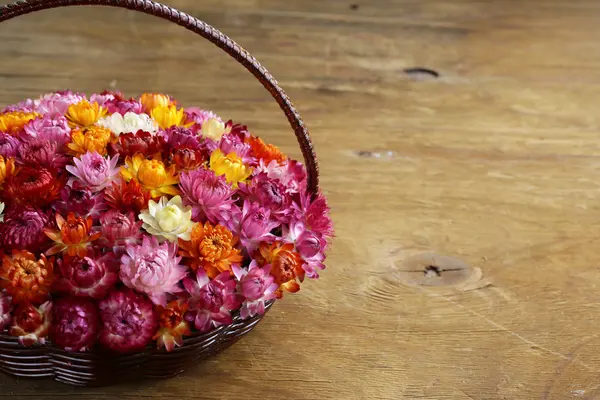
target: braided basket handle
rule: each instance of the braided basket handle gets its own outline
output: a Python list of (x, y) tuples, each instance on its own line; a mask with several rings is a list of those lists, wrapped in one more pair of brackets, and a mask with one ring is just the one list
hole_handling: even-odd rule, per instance
[(295, 134), (302, 151), (308, 174), (308, 190), (315, 196), (318, 191), (318, 166), (315, 152), (307, 129), (300, 116), (288, 97), (270, 73), (252, 56), (244, 49), (225, 35), (213, 27), (198, 19), (178, 10), (151, 0), (20, 0), (14, 3), (0, 6), (0, 22), (6, 21), (19, 16), (37, 11), (61, 7), (83, 5), (96, 5), (118, 7), (138, 11), (176, 23), (208, 40), (225, 51), (251, 72), (270, 93), (284, 112)]

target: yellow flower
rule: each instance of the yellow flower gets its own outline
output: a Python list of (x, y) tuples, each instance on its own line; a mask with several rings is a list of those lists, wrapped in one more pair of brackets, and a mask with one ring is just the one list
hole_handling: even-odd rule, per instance
[(147, 160), (142, 154), (136, 154), (132, 157), (127, 157), (125, 161), (126, 165), (121, 168), (121, 176), (128, 182), (134, 179), (142, 185), (146, 190), (148, 190), (153, 198), (159, 197), (164, 194), (169, 195), (176, 195), (179, 193), (177, 189), (174, 185), (178, 184), (178, 179), (175, 175), (175, 166), (169, 166), (167, 169), (162, 162), (158, 160)]
[(0, 156), (0, 185), (1, 185), (5, 182), (6, 178), (14, 174), (15, 170), (15, 165), (14, 160), (13, 158), (9, 158), (5, 159), (4, 157)]
[(32, 113), (20, 112), (16, 112), (7, 112), (0, 115), (0, 132), (6, 132), (12, 135), (17, 135), (24, 127), (27, 123), (41, 116), (37, 113)]
[(77, 127), (81, 127), (85, 128), (90, 127), (95, 124), (98, 120), (106, 115), (108, 109), (102, 108), (97, 102), (91, 103), (86, 100), (84, 100), (78, 103), (70, 105), (65, 115), (71, 128)]
[(149, 233), (160, 238), (163, 238), (171, 242), (175, 242), (179, 239), (186, 241), (191, 240), (191, 232), (193, 225), (191, 218), (192, 214), (192, 209), (190, 206), (184, 207), (180, 196), (176, 196), (167, 201), (167, 197), (162, 196), (157, 204), (150, 199), (147, 210), (139, 214), (139, 218), (143, 221), (143, 228)]
[(69, 149), (69, 153), (73, 155), (80, 155), (89, 152), (97, 152), (102, 155), (107, 155), (107, 150), (106, 148), (111, 139), (111, 131), (105, 127), (93, 126), (83, 132), (81, 129), (74, 129), (71, 134), (71, 142), (67, 145)]
[(150, 114), (152, 110), (158, 107), (165, 107), (176, 103), (168, 95), (157, 93), (143, 93), (140, 98), (140, 103), (142, 104), (143, 108), (146, 113)]
[(151, 116), (158, 124), (162, 129), (166, 129), (175, 126), (181, 126), (188, 127), (193, 125), (193, 122), (189, 123), (186, 123), (186, 117), (183, 108), (177, 109), (177, 105), (172, 104), (168, 105), (160, 105), (151, 110)]
[(217, 176), (224, 175), (227, 182), (231, 184), (235, 188), (237, 188), (239, 182), (242, 182), (248, 178), (252, 173), (252, 169), (244, 164), (243, 163), (241, 158), (234, 152), (224, 155), (220, 149), (216, 149), (211, 155), (210, 160), (210, 169), (214, 171)]

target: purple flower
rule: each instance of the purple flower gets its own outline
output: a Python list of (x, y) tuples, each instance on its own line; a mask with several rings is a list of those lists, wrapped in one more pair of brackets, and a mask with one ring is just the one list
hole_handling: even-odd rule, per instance
[(272, 220), (270, 216), (270, 210), (246, 199), (242, 209), (237, 208), (231, 215), (230, 219), (224, 221), (225, 226), (232, 231), (235, 235), (239, 237), (243, 246), (251, 253), (257, 248), (260, 242), (273, 240), (274, 236), (270, 232), (281, 224)]
[(266, 173), (261, 173), (253, 177), (249, 184), (240, 183), (240, 193), (247, 199), (258, 203), (271, 211), (271, 217), (275, 220), (281, 223), (288, 223), (290, 219), (290, 215), (293, 213), (291, 197), (284, 185), (277, 180), (269, 178)]
[(229, 271), (225, 271), (212, 280), (210, 280), (203, 269), (199, 268), (195, 280), (190, 278), (184, 280), (183, 284), (191, 297), (189, 301), (190, 311), (185, 318), (190, 322), (194, 321), (196, 329), (202, 332), (207, 332), (214, 326), (227, 325), (232, 323), (231, 311), (235, 310), (240, 307), (241, 301), (240, 296), (235, 294), (236, 282), (230, 275)]
[(29, 141), (25, 141), (19, 149), (20, 161), (21, 164), (27, 164), (33, 166), (41, 166), (53, 169), (63, 169), (69, 161), (69, 157), (59, 151), (57, 142), (52, 141), (48, 141), (41, 139), (34, 139)]
[(141, 228), (143, 221), (136, 219), (136, 215), (132, 212), (124, 213), (112, 209), (104, 213), (100, 218), (100, 223), (102, 227), (102, 233), (103, 237), (100, 240), (106, 241), (106, 244), (113, 247), (114, 252), (121, 255), (125, 252), (125, 248), (130, 245), (137, 245), (141, 242), (142, 236)]
[(48, 242), (48, 237), (44, 234), (43, 229), (50, 221), (50, 216), (45, 212), (40, 209), (29, 207), (24, 208), (14, 208), (9, 210), (4, 217), (4, 222), (0, 227), (0, 236), (3, 246), (8, 250), (18, 249), (39, 252), (41, 247)]
[(86, 187), (79, 181), (75, 180), (70, 185), (66, 185), (60, 193), (61, 199), (53, 204), (57, 211), (63, 215), (67, 215), (69, 212), (73, 212), (83, 217), (91, 216), (95, 218), (99, 216), (103, 211), (107, 209), (107, 205), (104, 201), (104, 197), (103, 193), (95, 193), (90, 189)]
[(112, 159), (108, 159), (95, 152), (87, 152), (80, 157), (73, 159), (75, 166), (67, 166), (66, 170), (76, 177), (86, 186), (95, 191), (100, 191), (110, 184), (114, 178), (119, 172), (117, 166), (119, 159), (119, 155), (115, 155)]
[(11, 313), (13, 309), (12, 302), (10, 296), (5, 293), (0, 292), (0, 332), (4, 331), (4, 330), (10, 326), (12, 321), (12, 317)]
[(160, 245), (155, 237), (144, 237), (141, 245), (135, 246), (127, 246), (126, 253), (121, 258), (120, 278), (126, 286), (148, 295), (156, 305), (167, 305), (167, 293), (182, 292), (178, 284), (187, 274), (187, 269), (179, 264), (181, 257), (177, 257), (177, 245), (167, 242)]
[(61, 115), (53, 117), (46, 116), (32, 120), (24, 126), (24, 133), (21, 137), (22, 141), (38, 140), (55, 142), (58, 146), (60, 148), (67, 144), (71, 139), (70, 134), (71, 130), (65, 117)]
[(233, 265), (233, 271), (237, 280), (239, 281), (238, 290), (245, 299), (240, 309), (240, 316), (245, 319), (258, 315), (264, 314), (266, 301), (277, 298), (276, 292), (279, 286), (275, 281), (274, 277), (270, 275), (271, 266), (270, 263), (261, 268), (254, 259), (247, 270)]
[(132, 290), (122, 289), (113, 291), (104, 299), (99, 302), (100, 313), (102, 321), (102, 327), (99, 338), (102, 345), (111, 350), (121, 353), (128, 353), (141, 350), (148, 345), (157, 329), (157, 319), (152, 302), (142, 295), (137, 294)]
[(0, 155), (6, 158), (10, 158), (15, 157), (19, 149), (20, 141), (15, 137), (9, 134), (4, 132), (0, 132)]
[(97, 307), (91, 300), (74, 297), (61, 298), (54, 304), (53, 311), (53, 316), (50, 335), (53, 343), (59, 347), (71, 352), (78, 352), (90, 350), (96, 341), (100, 326), (99, 315)]
[(184, 205), (188, 205), (192, 206), (192, 216), (194, 220), (203, 222), (207, 219), (213, 223), (218, 223), (222, 218), (223, 213), (231, 210), (233, 202), (232, 197), (234, 190), (226, 181), (224, 176), (216, 176), (214, 172), (203, 168), (198, 169), (190, 172), (182, 172), (180, 175), (180, 188), (183, 195)]

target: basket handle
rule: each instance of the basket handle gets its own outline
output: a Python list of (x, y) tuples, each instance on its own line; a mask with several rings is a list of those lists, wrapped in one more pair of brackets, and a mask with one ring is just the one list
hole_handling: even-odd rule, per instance
[(252, 56), (244, 49), (225, 35), (210, 25), (198, 19), (178, 10), (151, 0), (19, 0), (12, 4), (0, 5), (0, 22), (6, 21), (19, 16), (37, 11), (61, 7), (83, 5), (98, 5), (124, 8), (155, 16), (176, 23), (208, 40), (225, 51), (252, 73), (269, 92), (284, 112), (295, 134), (302, 151), (308, 174), (308, 190), (315, 196), (319, 190), (319, 176), (317, 159), (309, 133), (299, 114), (284, 91), (270, 73)]

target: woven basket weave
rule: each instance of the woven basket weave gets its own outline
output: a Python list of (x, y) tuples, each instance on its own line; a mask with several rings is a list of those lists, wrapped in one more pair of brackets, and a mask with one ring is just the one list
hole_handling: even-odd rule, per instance
[[(27, 348), (22, 347), (14, 337), (0, 334), (0, 371), (21, 378), (51, 378), (64, 383), (83, 386), (108, 385), (125, 381), (168, 378), (181, 373), (186, 365), (215, 354), (230, 346), (254, 328), (261, 321), (262, 315), (244, 321), (236, 315), (232, 324), (228, 326), (222, 326), (208, 333), (198, 334), (185, 338), (184, 345), (169, 352), (149, 347), (143, 352), (127, 355), (115, 355), (99, 350), (83, 353), (66, 352), (49, 344)], [(270, 93), (284, 112), (295, 134), (302, 151), (307, 172), (308, 190), (315, 196), (318, 192), (318, 164), (308, 131), (298, 113), (285, 93), (266, 69), (244, 49), (213, 27), (185, 13), (150, 0), (23, 0), (7, 5), (0, 5), (0, 22), (36, 11), (68, 6), (85, 5), (110, 6), (124, 8), (150, 14), (175, 23), (201, 36), (221, 48), (251, 72)], [(273, 304), (272, 300), (266, 306), (266, 312)]]

